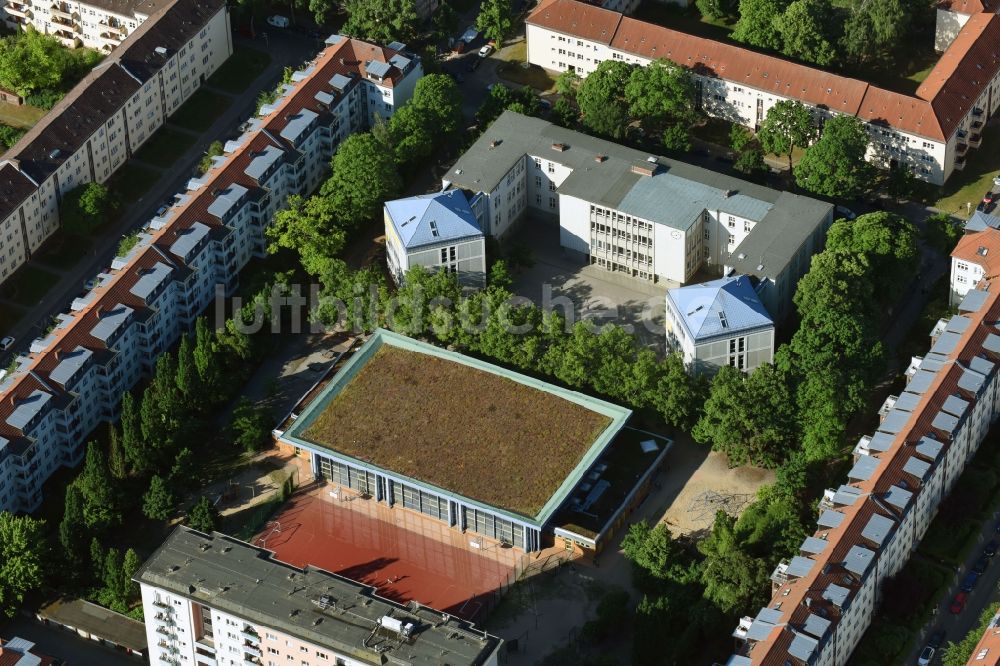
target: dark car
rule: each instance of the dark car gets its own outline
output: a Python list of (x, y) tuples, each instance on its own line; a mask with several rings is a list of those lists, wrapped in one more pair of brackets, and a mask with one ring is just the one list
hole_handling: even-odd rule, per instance
[(980, 575), (984, 573), (989, 563), (989, 559), (984, 555), (978, 559), (973, 568), (974, 572)]
[(965, 577), (962, 582), (960, 587), (961, 591), (967, 592), (971, 592), (974, 588), (978, 579), (979, 574), (975, 572), (969, 572)]
[(968, 596), (967, 592), (958, 592), (953, 599), (949, 609), (951, 613), (957, 615), (961, 613), (964, 609)]
[(935, 649), (939, 649), (943, 643), (947, 633), (943, 630), (938, 630), (932, 634), (928, 640), (927, 645)]
[(996, 555), (999, 543), (995, 540), (991, 540), (985, 547), (983, 553), (988, 557), (992, 557)]

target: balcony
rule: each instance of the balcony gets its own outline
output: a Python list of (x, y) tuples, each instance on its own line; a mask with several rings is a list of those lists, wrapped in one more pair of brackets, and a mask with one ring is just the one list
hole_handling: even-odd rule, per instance
[(81, 42), (77, 37), (64, 34), (62, 31), (58, 31), (52, 34), (63, 46), (73, 49), (77, 48)]
[(162, 613), (158, 613), (152, 618), (154, 623), (159, 627), (171, 627), (176, 626), (175, 620), (166, 613), (160, 612)]
[(255, 645), (259, 645), (260, 639), (259, 635), (252, 627), (246, 627), (241, 632), (241, 636), (247, 641)]
[(246, 653), (258, 657), (262, 657), (262, 652), (259, 646), (248, 643), (243, 643), (242, 650)]
[(981, 108), (975, 107), (972, 111), (971, 115), (974, 117), (978, 118), (983, 116), (984, 112)]
[(982, 140), (982, 136), (980, 132), (975, 132), (969, 136), (969, 143), (971, 147), (975, 148), (979, 148)]
[(99, 37), (102, 42), (104, 42), (104, 46), (116, 47), (124, 38), (119, 32), (111, 30), (105, 30), (100, 33)]
[(172, 639), (177, 638), (175, 633), (170, 627), (163, 625), (155, 627), (155, 631), (162, 635)]
[(968, 148), (968, 144), (964, 143), (958, 143), (956, 147), (956, 155), (963, 155), (967, 152)]
[(31, 19), (33, 16), (29, 6), (16, 2), (7, 2), (5, 8), (8, 14), (27, 19)]
[(72, 22), (73, 18), (71, 11), (68, 11), (71, 7), (56, 5), (55, 4), (50, 7), (50, 13), (54, 19), (59, 18)]
[(954, 170), (959, 171), (964, 170), (965, 164), (965, 160), (964, 155), (956, 158), (954, 165)]

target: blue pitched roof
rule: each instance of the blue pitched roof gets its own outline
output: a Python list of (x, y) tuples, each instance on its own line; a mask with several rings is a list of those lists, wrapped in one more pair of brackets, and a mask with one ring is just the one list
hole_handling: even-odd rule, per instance
[(455, 189), (437, 193), (417, 196), (386, 202), (385, 207), (393, 226), (403, 245), (408, 249), (483, 235), (474, 214), (463, 191)]
[(773, 321), (758, 297), (747, 276), (723, 278), (700, 284), (671, 289), (668, 294), (685, 327), (693, 340), (697, 341), (744, 330), (773, 326)]

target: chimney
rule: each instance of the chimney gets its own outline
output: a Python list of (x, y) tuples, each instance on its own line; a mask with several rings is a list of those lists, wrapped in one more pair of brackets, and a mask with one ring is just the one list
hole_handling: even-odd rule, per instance
[(553, 143), (551, 147), (554, 150), (558, 152), (563, 152), (567, 150), (568, 146), (563, 143)]
[(654, 175), (656, 169), (656, 165), (643, 162), (636, 163), (631, 166), (631, 172), (637, 174), (644, 176), (651, 177)]

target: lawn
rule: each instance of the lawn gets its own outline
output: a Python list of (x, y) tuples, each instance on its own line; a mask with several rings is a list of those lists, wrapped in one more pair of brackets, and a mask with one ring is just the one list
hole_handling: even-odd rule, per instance
[(71, 268), (91, 249), (90, 239), (80, 236), (66, 233), (60, 230), (55, 233), (53, 237), (48, 240), (39, 252), (33, 255), (33, 259), (53, 268), (64, 270)]
[(532, 517), (537, 514), (612, 421), (607, 416), (555, 395), (499, 375), (440, 357), (396, 347), (387, 343), (374, 353), (338, 393), (319, 398), (329, 401), (304, 428), (303, 438), (352, 457), (494, 506)]
[(969, 150), (966, 167), (961, 171), (954, 171), (945, 185), (937, 188), (931, 188), (931, 194), (923, 202), (945, 212), (966, 219), (986, 192), (991, 190), (993, 186), (992, 180), (1000, 171), (1000, 151), (995, 148), (1000, 139), (1000, 126), (995, 125), (984, 128), (981, 148)]
[(134, 164), (127, 164), (111, 178), (109, 186), (117, 201), (121, 202), (123, 206), (129, 204), (142, 198), (146, 193), (160, 178), (161, 174), (154, 170)]
[(169, 118), (168, 123), (187, 129), (200, 132), (207, 130), (218, 117), (233, 103), (230, 97), (203, 89), (199, 89)]
[(29, 128), (36, 124), (40, 118), (44, 116), (47, 112), (46, 110), (28, 105), (27, 104), (19, 106), (3, 102), (0, 102), (0, 123), (16, 127), (25, 128)]
[(59, 276), (55, 274), (32, 265), (25, 265), (11, 276), (2, 286), (2, 293), (4, 297), (19, 304), (27, 306), (35, 306), (59, 280)]
[(497, 75), (502, 79), (516, 84), (529, 86), (540, 92), (545, 92), (553, 89), (556, 81), (542, 68), (535, 65), (526, 64), (526, 41), (522, 40), (498, 53), (498, 57), (503, 60), (496, 68)]
[(232, 56), (224, 62), (214, 74), (208, 79), (207, 84), (234, 94), (242, 93), (267, 67), (271, 61), (271, 57), (266, 53), (249, 47), (241, 46), (236, 48)]
[(152, 135), (135, 155), (135, 159), (163, 168), (171, 168), (195, 142), (195, 137), (163, 126)]

